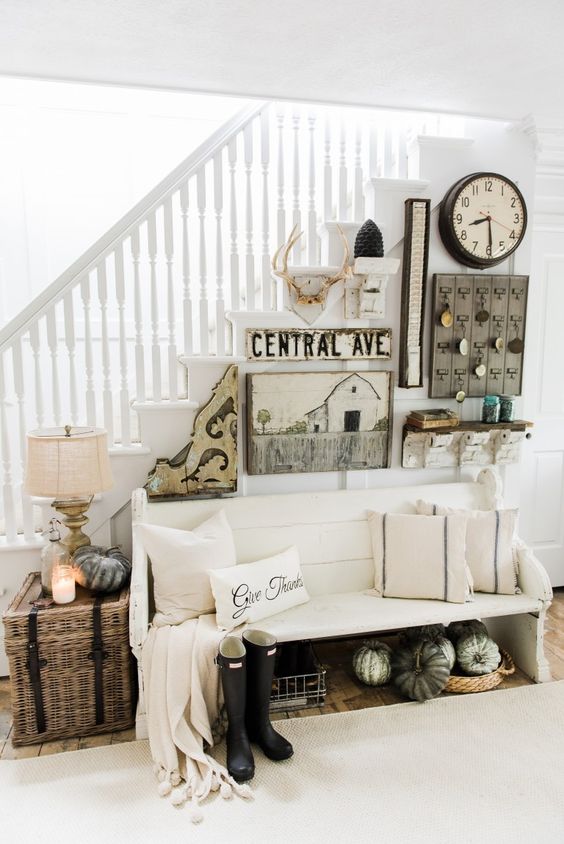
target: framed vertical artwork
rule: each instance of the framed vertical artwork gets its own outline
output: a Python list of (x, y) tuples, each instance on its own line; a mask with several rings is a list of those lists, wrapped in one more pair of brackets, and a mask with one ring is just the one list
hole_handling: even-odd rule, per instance
[(392, 428), (391, 420), (393, 375), (387, 371), (341, 372), (260, 373), (247, 375), (247, 469), (250, 474), (296, 473), (387, 468), (390, 464)]

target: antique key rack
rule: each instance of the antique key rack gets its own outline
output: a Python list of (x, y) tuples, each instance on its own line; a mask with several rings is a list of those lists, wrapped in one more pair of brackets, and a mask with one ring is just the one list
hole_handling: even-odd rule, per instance
[(486, 275), (457, 275), (435, 274), (433, 286), (430, 382), (429, 396), (435, 398), (457, 398), (460, 402), (466, 397), (481, 397), (487, 394), (499, 395), (503, 394), (520, 395), (521, 391), (525, 337), (525, 323), (529, 276)]

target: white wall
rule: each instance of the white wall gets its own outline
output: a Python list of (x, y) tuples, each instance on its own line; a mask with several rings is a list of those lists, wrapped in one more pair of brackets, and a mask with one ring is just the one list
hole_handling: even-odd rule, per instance
[(56, 277), (203, 140), (245, 104), (244, 100), (203, 95), (65, 83), (0, 78), (0, 326), (18, 313), (24, 305)]

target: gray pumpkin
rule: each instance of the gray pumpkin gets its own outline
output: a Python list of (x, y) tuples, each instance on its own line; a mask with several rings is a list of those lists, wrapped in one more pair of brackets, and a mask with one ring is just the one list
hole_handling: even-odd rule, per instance
[(401, 649), (392, 654), (392, 671), (395, 683), (399, 690), (408, 698), (421, 702), (434, 698), (445, 688), (450, 675), (449, 665), (447, 658), (439, 647), (427, 640), (423, 640)]
[(352, 663), (354, 672), (360, 681), (367, 685), (374, 686), (380, 686), (385, 684), (389, 681), (391, 674), (391, 649), (387, 644), (373, 639), (363, 641), (362, 646), (354, 653)]
[(480, 621), (476, 619), (468, 620), (453, 622), (447, 626), (446, 635), (456, 646), (457, 641), (470, 633), (472, 633), (485, 638), (489, 638), (489, 635), (486, 626)]
[(438, 623), (440, 624), (433, 624), (406, 628), (401, 635), (402, 643), (410, 643), (422, 640), (427, 640), (433, 642), (438, 638), (445, 636), (445, 625)]
[(131, 562), (126, 558), (118, 547), (106, 549), (100, 546), (87, 545), (78, 548), (73, 555), (73, 569), (76, 582), (82, 586), (96, 592), (109, 593), (119, 589), (128, 581), (131, 571)]
[(445, 636), (439, 636), (434, 640), (434, 644), (438, 646), (447, 659), (450, 671), (453, 668), (456, 661), (456, 652), (453, 643)]
[(501, 660), (499, 648), (493, 640), (478, 633), (472, 632), (458, 640), (456, 651), (458, 662), (465, 673), (472, 676), (477, 676), (491, 673), (497, 669)]

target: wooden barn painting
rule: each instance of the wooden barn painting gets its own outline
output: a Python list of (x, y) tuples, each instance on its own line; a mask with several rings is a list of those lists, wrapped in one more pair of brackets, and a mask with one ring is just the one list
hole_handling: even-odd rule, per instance
[(392, 374), (386, 371), (364, 372), (342, 372), (264, 373), (247, 375), (247, 467), (249, 474), (295, 473), (386, 468), (390, 465), (391, 443)]

